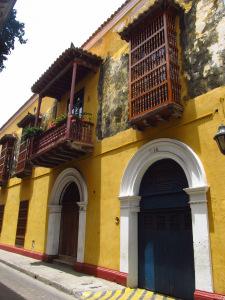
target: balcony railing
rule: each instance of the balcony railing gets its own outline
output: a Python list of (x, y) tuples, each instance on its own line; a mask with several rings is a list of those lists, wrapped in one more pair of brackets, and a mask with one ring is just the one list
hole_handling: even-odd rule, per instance
[(183, 108), (180, 102), (181, 87), (179, 81), (179, 66), (177, 40), (176, 19), (178, 11), (175, 7), (171, 6), (159, 8), (157, 5), (150, 9), (148, 13), (140, 15), (138, 19), (128, 26), (121, 34), (122, 38), (130, 42), (129, 77), (129, 119), (130, 125), (137, 129), (141, 129), (153, 125), (158, 121), (163, 121), (173, 117), (181, 117)]
[(60, 164), (83, 155), (91, 152), (93, 148), (92, 135), (93, 127), (93, 123), (80, 119), (76, 117), (71, 117), (68, 124), (67, 120), (64, 120), (61, 124), (51, 128), (46, 131), (40, 135), (33, 138), (32, 148), (30, 157), (33, 165), (47, 167), (54, 167)]
[(6, 186), (9, 178), (10, 178), (11, 167), (12, 163), (13, 153), (15, 143), (15, 139), (16, 140), (14, 136), (10, 134), (4, 136), (0, 139), (0, 143), (2, 146), (0, 156), (0, 186)]
[(15, 175), (19, 178), (23, 178), (31, 175), (32, 171), (32, 166), (30, 162), (30, 156), (31, 144), (31, 140), (29, 139), (26, 140), (21, 142), (17, 162), (15, 173)]

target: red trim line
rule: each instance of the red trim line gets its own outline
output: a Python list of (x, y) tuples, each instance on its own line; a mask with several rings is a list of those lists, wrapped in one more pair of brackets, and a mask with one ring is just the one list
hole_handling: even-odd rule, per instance
[(203, 291), (196, 290), (194, 294), (194, 299), (197, 300), (225, 300), (225, 295), (215, 293), (211, 293)]
[(127, 282), (127, 273), (125, 273), (110, 269), (102, 267), (89, 264), (76, 262), (74, 268), (77, 272), (85, 273), (91, 275), (101, 278), (118, 283), (119, 284), (126, 286)]
[(0, 244), (0, 249), (4, 250), (18, 254), (29, 257), (39, 260), (44, 260), (45, 255), (43, 253), (27, 250), (26, 249), (13, 246), (2, 244)]

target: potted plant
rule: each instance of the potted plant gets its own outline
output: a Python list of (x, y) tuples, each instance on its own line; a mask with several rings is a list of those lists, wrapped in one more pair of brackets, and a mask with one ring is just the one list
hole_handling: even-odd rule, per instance
[(60, 114), (60, 115), (56, 117), (56, 119), (51, 122), (50, 127), (50, 128), (54, 127), (59, 126), (65, 122), (67, 118), (67, 115), (65, 114)]
[(44, 130), (42, 128), (38, 127), (26, 127), (25, 129), (24, 127), (22, 138), (23, 142), (24, 141), (32, 137), (40, 135), (42, 133), (43, 133)]

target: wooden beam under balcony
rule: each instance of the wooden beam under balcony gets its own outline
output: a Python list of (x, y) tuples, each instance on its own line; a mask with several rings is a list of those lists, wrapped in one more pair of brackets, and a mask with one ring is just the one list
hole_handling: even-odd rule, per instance
[(175, 103), (166, 103), (168, 104), (160, 105), (152, 110), (146, 111), (139, 115), (130, 119), (129, 122), (130, 126), (138, 130), (143, 130), (147, 127), (155, 127), (159, 123), (165, 122), (170, 120), (170, 118), (174, 118), (176, 119), (181, 117), (183, 112), (183, 106), (180, 105)]

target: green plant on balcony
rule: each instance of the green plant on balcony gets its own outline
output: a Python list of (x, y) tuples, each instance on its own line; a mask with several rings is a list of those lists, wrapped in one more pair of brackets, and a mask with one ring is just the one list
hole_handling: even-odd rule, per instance
[(65, 122), (67, 118), (67, 115), (65, 114), (60, 114), (60, 115), (56, 117), (56, 119), (51, 122), (50, 127), (50, 128), (59, 126)]
[(87, 112), (82, 112), (81, 118), (84, 122), (85, 121), (91, 122), (92, 118), (92, 114)]
[(38, 127), (28, 127), (23, 130), (22, 141), (24, 141), (32, 137), (40, 135), (42, 133), (43, 133), (44, 130), (42, 128)]

